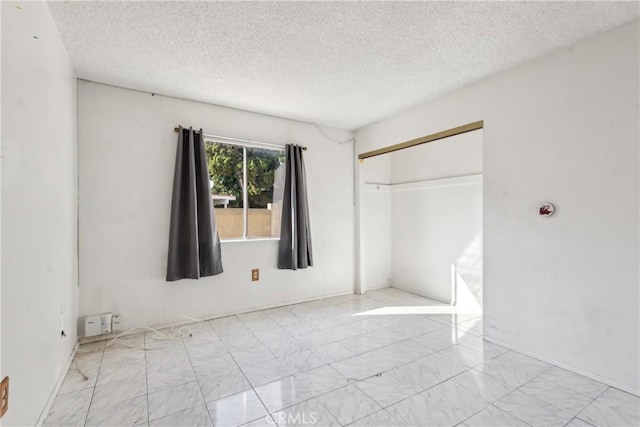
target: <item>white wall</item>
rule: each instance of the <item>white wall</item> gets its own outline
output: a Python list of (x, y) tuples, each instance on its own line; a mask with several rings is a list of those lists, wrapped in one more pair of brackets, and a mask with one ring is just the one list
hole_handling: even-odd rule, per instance
[[(77, 216), (76, 87), (74, 73), (45, 2), (26, 2), (16, 3), (2, 2), (2, 9), (2, 243), (2, 376), (10, 375), (10, 399), (9, 410), (3, 419), (4, 425), (34, 425), (67, 363), (76, 340), (77, 296)], [(67, 336), (61, 338), (61, 327)]]
[[(352, 144), (338, 144), (328, 140), (311, 124), (288, 120), (87, 82), (78, 81), (80, 213), (80, 316), (107, 311), (120, 311), (125, 328), (185, 320), (182, 315), (195, 317), (221, 314), (352, 291), (354, 279), (354, 208)], [(173, 129), (179, 124), (203, 128), (208, 133), (273, 142), (303, 144), (310, 148), (305, 152), (314, 256), (314, 267), (305, 270), (291, 271), (277, 269), (277, 241), (236, 242), (222, 243), (224, 274), (203, 279), (165, 282), (171, 194), (177, 137)], [(334, 139), (347, 139), (351, 133), (335, 130), (326, 130)], [(261, 268), (260, 282), (250, 282), (251, 268)]]
[(482, 131), (478, 130), (388, 154), (391, 159), (391, 255), (392, 261), (391, 272), (393, 287), (405, 290), (448, 303), (453, 302), (481, 307), (482, 253), (482, 181)]
[(391, 162), (391, 183), (397, 184), (481, 174), (483, 170), (483, 158), (482, 129), (434, 141), (388, 154)]
[(455, 178), (424, 182), (414, 185), (400, 185), (392, 187), (392, 243), (392, 286), (437, 300), (477, 309), (481, 309), (482, 259), (482, 178), (477, 175), (470, 179)]
[[(600, 379), (639, 394), (640, 361), (639, 274), (638, 268), (639, 250), (639, 44), (638, 19), (627, 24), (398, 114), (358, 131), (356, 154), (483, 119), (484, 217), (484, 269), (485, 333), (488, 338)], [(557, 212), (552, 218), (540, 218), (536, 212), (538, 204), (545, 201), (556, 203)]]
[(368, 213), (360, 223), (361, 248), (360, 255), (360, 272), (363, 285), (363, 291), (383, 287), (391, 286), (391, 193), (390, 189), (391, 177), (391, 160), (390, 156), (381, 155), (367, 160), (359, 164), (360, 176), (363, 182), (360, 189), (361, 210)]

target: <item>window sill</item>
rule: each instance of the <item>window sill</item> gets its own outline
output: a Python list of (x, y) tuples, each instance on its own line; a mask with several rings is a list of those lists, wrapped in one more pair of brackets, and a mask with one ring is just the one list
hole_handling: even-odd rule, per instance
[(225, 239), (221, 239), (220, 242), (223, 243), (227, 243), (246, 242), (267, 241), (278, 241), (281, 239), (278, 237), (274, 237), (270, 238), (245, 238)]

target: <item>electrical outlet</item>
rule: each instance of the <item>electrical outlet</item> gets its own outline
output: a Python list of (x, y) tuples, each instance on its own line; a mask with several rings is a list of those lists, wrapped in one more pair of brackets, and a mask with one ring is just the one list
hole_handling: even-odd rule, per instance
[(122, 330), (122, 318), (120, 314), (115, 312), (112, 316), (111, 321), (111, 331), (112, 333), (117, 332), (121, 332)]
[(7, 412), (9, 404), (9, 378), (8, 376), (4, 378), (0, 384), (0, 396), (1, 400), (0, 407), (0, 419)]
[(259, 281), (259, 269), (252, 269), (251, 274), (251, 280), (254, 281)]

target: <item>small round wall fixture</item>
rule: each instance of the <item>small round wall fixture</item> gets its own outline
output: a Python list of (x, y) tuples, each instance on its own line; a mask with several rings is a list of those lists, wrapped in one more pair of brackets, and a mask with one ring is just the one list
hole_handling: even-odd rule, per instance
[(553, 215), (555, 209), (553, 204), (547, 202), (540, 204), (539, 211), (539, 215), (547, 217)]

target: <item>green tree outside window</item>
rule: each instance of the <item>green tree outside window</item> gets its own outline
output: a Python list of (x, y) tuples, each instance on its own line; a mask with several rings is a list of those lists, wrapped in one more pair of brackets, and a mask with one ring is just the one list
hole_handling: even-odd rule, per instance
[[(210, 143), (205, 145), (208, 162), (209, 176), (213, 183), (212, 194), (233, 195), (236, 199), (229, 202), (229, 207), (242, 207), (243, 199), (243, 147), (219, 143)], [(247, 188), (249, 208), (267, 208), (267, 204), (273, 202), (274, 184), (274, 173), (285, 159), (285, 153), (281, 151), (267, 150), (247, 147)]]

